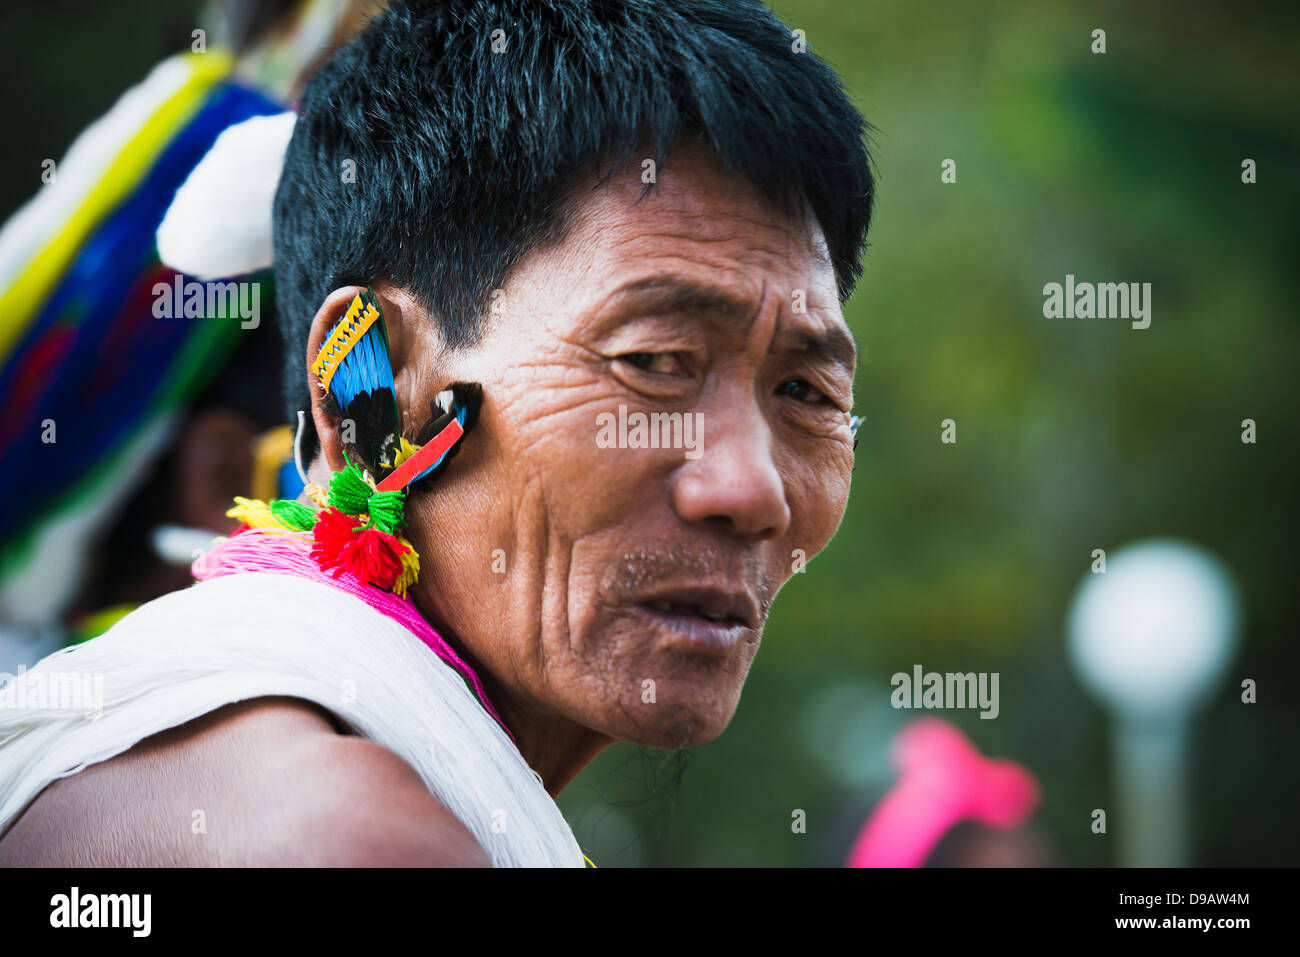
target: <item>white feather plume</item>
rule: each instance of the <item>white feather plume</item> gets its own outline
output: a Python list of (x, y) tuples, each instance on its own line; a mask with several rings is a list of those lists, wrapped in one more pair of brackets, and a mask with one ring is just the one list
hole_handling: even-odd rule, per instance
[(297, 114), (289, 112), (255, 117), (225, 129), (179, 189), (156, 233), (159, 256), (164, 265), (203, 280), (241, 275), (271, 266), (273, 262), (272, 235), (272, 206)]

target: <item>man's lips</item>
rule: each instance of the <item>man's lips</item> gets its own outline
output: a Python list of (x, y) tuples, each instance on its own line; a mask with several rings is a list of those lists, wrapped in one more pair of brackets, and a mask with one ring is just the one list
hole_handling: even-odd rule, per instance
[(712, 622), (754, 628), (758, 623), (758, 605), (746, 590), (730, 589), (719, 586), (683, 586), (657, 589), (651, 593), (634, 599), (635, 604), (666, 614), (693, 615)]
[(713, 586), (688, 586), (672, 588), (660, 588), (650, 594), (636, 598), (629, 603), (637, 613), (647, 617), (679, 639), (680, 643), (697, 650), (715, 654), (728, 654), (741, 639), (758, 627), (759, 610), (757, 603), (748, 592)]

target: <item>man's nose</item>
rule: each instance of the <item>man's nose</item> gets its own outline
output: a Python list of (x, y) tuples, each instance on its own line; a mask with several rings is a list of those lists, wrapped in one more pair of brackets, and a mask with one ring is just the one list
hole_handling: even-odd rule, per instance
[(726, 427), (708, 428), (709, 417), (705, 418), (704, 440), (700, 456), (679, 467), (674, 474), (672, 492), (674, 507), (681, 518), (688, 523), (715, 524), (734, 535), (761, 540), (778, 537), (788, 530), (791, 518), (782, 478), (773, 456), (771, 429), (761, 416), (756, 414), (745, 422), (729, 419)]

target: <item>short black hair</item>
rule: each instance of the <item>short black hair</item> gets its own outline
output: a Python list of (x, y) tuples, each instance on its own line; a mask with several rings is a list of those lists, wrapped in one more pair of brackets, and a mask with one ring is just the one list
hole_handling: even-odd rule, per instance
[(808, 205), (824, 232), (842, 300), (855, 286), (875, 195), (864, 122), (832, 69), (802, 46), (804, 40), (756, 0), (397, 0), (325, 64), (304, 89), (274, 206), (274, 239), (280, 324), (285, 344), (287, 413), (310, 407), (303, 358), (311, 319), (328, 293), (341, 286), (388, 280), (408, 289), (440, 324), (443, 337), (453, 348), (475, 342), (491, 291), (527, 252), (557, 235), (575, 177), (596, 165), (612, 169), (649, 142), (661, 159), (680, 138), (700, 137), (730, 170), (744, 176), (766, 196)]

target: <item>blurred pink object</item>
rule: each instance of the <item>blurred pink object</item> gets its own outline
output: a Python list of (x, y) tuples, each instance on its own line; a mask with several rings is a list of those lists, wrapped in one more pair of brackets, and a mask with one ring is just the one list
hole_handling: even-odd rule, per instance
[(1023, 823), (1039, 802), (1039, 785), (1031, 773), (1013, 761), (985, 759), (956, 727), (938, 718), (925, 718), (905, 727), (894, 741), (894, 754), (902, 777), (875, 809), (858, 837), (845, 865), (849, 867), (920, 867), (941, 838), (955, 823), (970, 819), (996, 828), (1011, 829)]

